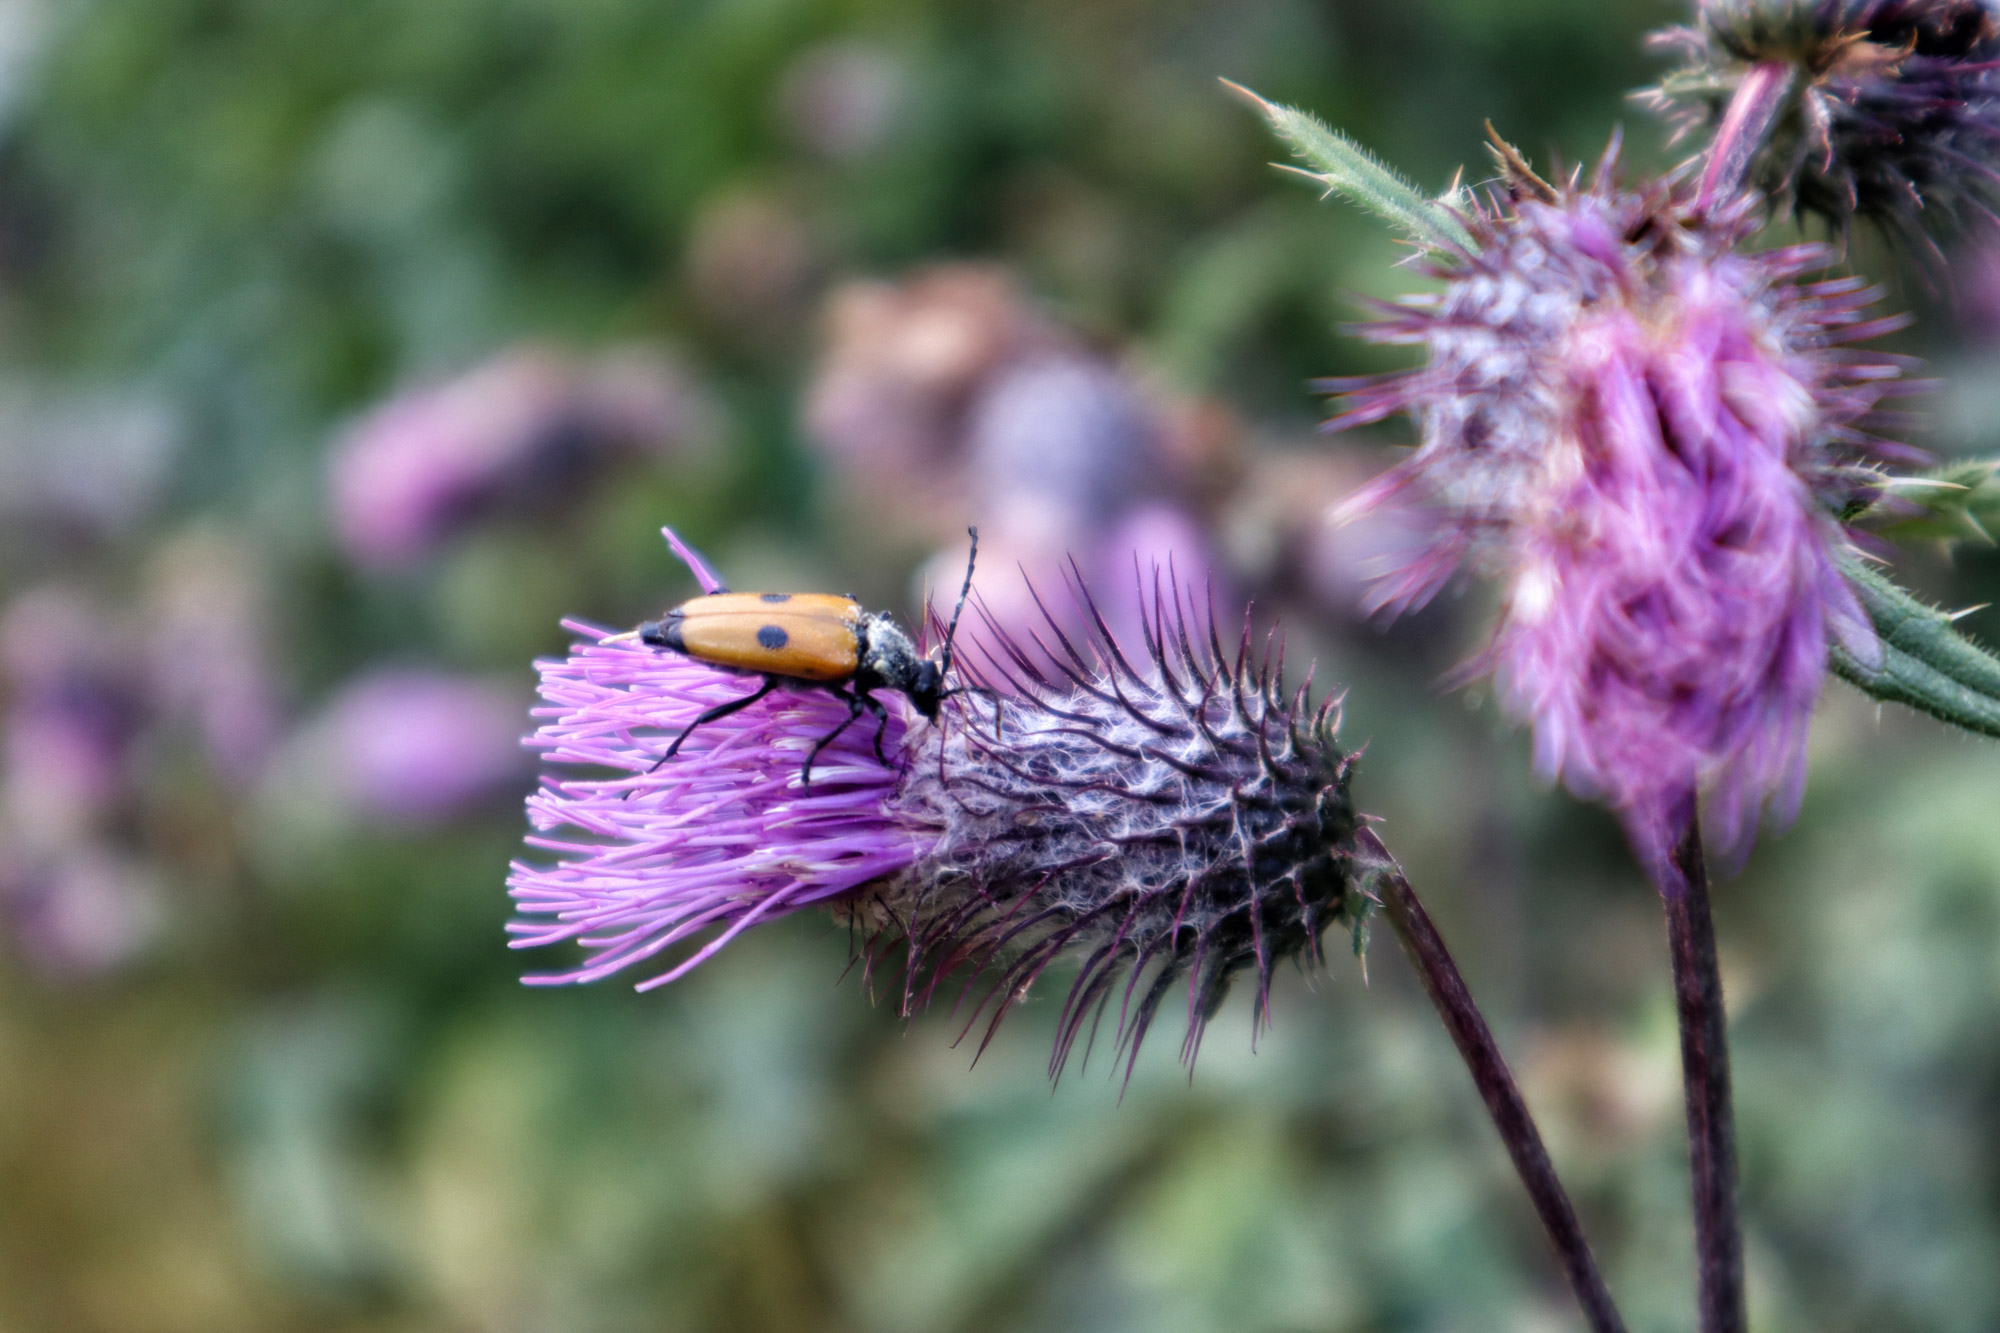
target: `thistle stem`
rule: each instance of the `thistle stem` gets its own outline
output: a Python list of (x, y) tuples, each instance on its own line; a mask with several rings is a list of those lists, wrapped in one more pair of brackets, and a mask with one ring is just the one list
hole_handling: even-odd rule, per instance
[(1624, 1333), (1625, 1328), (1537, 1128), (1489, 1028), (1435, 926), (1404, 875), (1393, 870), (1378, 881), (1378, 898), (1468, 1069), (1550, 1239), (1577, 1300), (1593, 1333)]
[(1707, 161), (1697, 200), (1697, 208), (1703, 212), (1733, 197), (1742, 187), (1755, 154), (1762, 147), (1791, 86), (1793, 71), (1789, 61), (1767, 61), (1752, 66), (1738, 85), (1707, 152)]
[(1743, 1333), (1746, 1321), (1741, 1229), (1737, 1214), (1735, 1149), (1724, 1001), (1698, 820), (1691, 811), (1673, 861), (1681, 882), (1663, 889), (1680, 1029), (1692, 1185), (1701, 1333)]

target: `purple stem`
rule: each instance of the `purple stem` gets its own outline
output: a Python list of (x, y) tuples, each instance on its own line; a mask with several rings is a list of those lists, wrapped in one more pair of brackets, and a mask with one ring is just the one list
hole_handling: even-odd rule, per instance
[(1725, 1007), (1698, 819), (1689, 811), (1684, 834), (1672, 857), (1681, 882), (1663, 889), (1680, 1029), (1697, 1254), (1701, 1333), (1742, 1333), (1746, 1326), (1742, 1239), (1736, 1201), (1736, 1167)]
[(1790, 61), (1767, 61), (1752, 66), (1738, 85), (1707, 153), (1708, 161), (1701, 182), (1696, 207), (1703, 212), (1734, 197), (1742, 187), (1751, 162), (1765, 141), (1790, 88), (1793, 71)]
[(1466, 1065), (1553, 1245), (1580, 1307), (1594, 1333), (1624, 1333), (1625, 1328), (1530, 1113), (1486, 1023), (1435, 926), (1402, 873), (1392, 870), (1378, 881), (1378, 898)]

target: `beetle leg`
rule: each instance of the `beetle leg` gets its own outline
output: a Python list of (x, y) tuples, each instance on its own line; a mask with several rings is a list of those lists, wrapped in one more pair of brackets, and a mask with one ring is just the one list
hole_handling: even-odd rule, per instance
[(802, 770), (802, 778), (805, 795), (810, 795), (810, 774), (817, 755), (859, 717), (863, 707), (863, 696), (829, 685), (828, 692), (850, 704), (850, 715), (816, 743), (809, 753)]
[(888, 762), (885, 757), (882, 744), (888, 718), (887, 709), (870, 694), (857, 692), (858, 696), (869, 710), (878, 718), (878, 728), (874, 738), (874, 751), (879, 762), (886, 766)]
[(683, 743), (697, 727), (733, 714), (763, 698), (777, 688), (781, 682), (779, 678), (767, 676), (762, 687), (748, 695), (720, 704), (701, 713), (680, 732), (657, 761), (647, 771), (647, 776), (656, 771), (676, 754)]

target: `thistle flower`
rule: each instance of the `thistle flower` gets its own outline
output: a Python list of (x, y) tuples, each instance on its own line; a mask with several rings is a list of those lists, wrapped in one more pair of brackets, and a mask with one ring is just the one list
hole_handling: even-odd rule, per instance
[(638, 983), (643, 990), (683, 976), (752, 925), (812, 906), (828, 906), (860, 932), (867, 967), (899, 963), (906, 1014), (955, 973), (984, 974), (988, 1033), (1058, 957), (1082, 959), (1061, 1015), (1052, 1074), (1116, 995), (1118, 1042), (1132, 1054), (1176, 980), (1188, 979), (1187, 1059), (1237, 973), (1255, 974), (1261, 1019), (1272, 971), (1282, 959), (1316, 962), (1322, 930), (1361, 918), (1357, 879), (1371, 862), (1355, 845), (1360, 822), (1347, 797), (1351, 759), (1334, 745), (1335, 708), (1306, 713), (1304, 693), (1280, 695), (1275, 663), (1223, 654), (1211, 620), (1156, 593), (1140, 666), (1132, 666), (1098, 626), (1086, 641), (1062, 637), (1060, 671), (990, 628), (988, 669), (973, 683), (1002, 692), (956, 696), (937, 726), (926, 725), (894, 694), (880, 763), (870, 727), (850, 727), (818, 756), (808, 790), (799, 773), (806, 751), (848, 717), (847, 707), (822, 690), (788, 689), (693, 732), (672, 762), (656, 764), (663, 746), (702, 710), (745, 692), (742, 678), (575, 623), (580, 640), (566, 660), (541, 662), (542, 724), (528, 743), (556, 763), (597, 772), (548, 777), (528, 803), (532, 846), (555, 859), (513, 865), (516, 948), (577, 941), (590, 953), (581, 967), (527, 977), (531, 985), (595, 981), (707, 934), (707, 941)]
[(893, 695), (883, 748), (899, 760), (887, 768), (875, 760), (869, 729), (852, 726), (818, 755), (809, 791), (800, 778), (807, 749), (848, 718), (848, 708), (821, 690), (781, 690), (730, 717), (696, 729), (673, 760), (654, 767), (667, 743), (703, 711), (745, 693), (744, 680), (688, 658), (628, 641), (602, 642), (609, 631), (565, 621), (582, 638), (565, 661), (540, 661), (541, 725), (527, 742), (553, 763), (616, 771), (615, 777), (549, 775), (527, 802), (531, 847), (559, 855), (552, 864), (515, 863), (508, 883), (522, 917), (509, 924), (517, 948), (578, 939), (591, 953), (583, 967), (526, 977), (530, 985), (590, 982), (637, 964), (713, 927), (721, 933), (679, 963), (638, 983), (641, 990), (675, 981), (752, 924), (841, 897), (913, 864), (922, 840), (895, 820), (888, 803), (900, 778), (910, 717)]
[(483, 805), (520, 793), (528, 776), (517, 742), (520, 699), (506, 683), (422, 668), (389, 666), (370, 669), (346, 684), (293, 742), (330, 786), (329, 795), (343, 807), (368, 820), (389, 825), (416, 827), (449, 821)]
[(898, 283), (855, 281), (836, 287), (825, 302), (826, 345), (807, 395), (805, 422), (808, 441), (825, 454), (834, 474), (861, 494), (890, 501), (894, 515), (915, 527), (924, 527), (938, 505), (950, 503), (953, 516), (940, 525), (939, 537), (961, 529), (963, 436), (968, 409), (999, 369), (1050, 347), (1055, 335), (1029, 307), (1017, 285), (1005, 271), (991, 266), (954, 264), (926, 268)]
[(1698, 214), (1677, 188), (1616, 189), (1609, 154), (1591, 184), (1558, 189), (1517, 173), (1518, 199), (1497, 200), (1467, 216), (1473, 247), (1437, 270), (1443, 293), (1402, 303), (1365, 331), (1373, 341), (1424, 346), (1428, 365), (1384, 378), (1335, 384), (1351, 391), (1340, 427), (1409, 411), (1423, 434), (1416, 453), (1346, 503), (1348, 515), (1391, 503), (1427, 525), (1430, 540), (1379, 580), (1371, 604), (1395, 614), (1427, 601), (1463, 563), (1502, 579), (1506, 596), (1492, 640), (1466, 670), (1494, 672), (1503, 707), (1534, 726), (1537, 769), (1617, 811), (1640, 858), (1664, 889), (1678, 882), (1669, 857), (1706, 787), (1710, 846), (1725, 859), (1746, 850), (1767, 799), (1787, 818), (1801, 797), (1806, 730), (1833, 638), (1862, 656), (1878, 656), (1872, 630), (1835, 561), (1845, 537), (1835, 517), (1870, 480), (1862, 465), (1897, 452), (1862, 430), (1897, 363), (1840, 346), (1888, 327), (1863, 315), (1874, 294), (1854, 280), (1798, 281), (1830, 256), (1812, 244), (1746, 255), (1735, 246), (1755, 228), (1746, 204)]
[(7, 701), (0, 713), (0, 843), (44, 851), (64, 851), (121, 821), (133, 796), (133, 760), (136, 747), (155, 717), (147, 699), (146, 683), (117, 624), (96, 601), (72, 589), (50, 585), (23, 594), (0, 613), (0, 683)]
[(52, 858), (22, 857), (15, 848), (0, 857), (0, 922), (11, 946), (47, 981), (80, 982), (112, 972), (142, 955), (166, 925), (165, 896), (158, 874), (144, 862), (96, 842), (85, 842)]
[(1923, 223), (1991, 216), (2000, 200), (2000, 17), (1986, 0), (1700, 0), (1695, 23), (1656, 34), (1654, 44), (1679, 54), (1685, 63), (1644, 98), (1686, 131), (1723, 125), (1733, 100), (1755, 75), (1790, 99), (1773, 116), (1768, 139), (1752, 163), (1751, 183), (1783, 202), (1843, 227), (1855, 216), (1869, 217), (1911, 237), (1924, 235)]
[[(1213, 564), (1197, 519), (1230, 470), (1236, 423), (1215, 406), (1174, 401), (1039, 313), (1006, 271), (967, 264), (922, 269), (898, 283), (855, 282), (837, 289), (827, 303), (828, 344), (809, 394), (806, 429), (869, 535), (878, 540), (885, 525), (942, 540), (946, 545), (926, 572), (957, 582), (958, 538), (974, 513), (999, 569), (1018, 564), (1033, 582), (1050, 586), (1062, 579), (1069, 553), (1077, 553), (1088, 581), (1115, 591), (1130, 587), (1134, 555), (1143, 568), (1200, 549), (1189, 569)], [(991, 611), (1003, 624), (1025, 631), (1040, 623), (1031, 602), (1012, 581), (985, 588)], [(1164, 506), (1193, 521), (1172, 527), (1150, 521)]]
[(345, 555), (366, 568), (387, 571), (414, 565), (474, 520), (491, 513), (547, 506), (611, 459), (632, 454), (670, 455), (699, 449), (712, 429), (712, 408), (680, 367), (658, 354), (631, 347), (584, 362), (547, 348), (530, 345), (511, 349), (445, 383), (402, 393), (363, 417), (334, 451), (330, 466), (331, 507), (336, 535)]

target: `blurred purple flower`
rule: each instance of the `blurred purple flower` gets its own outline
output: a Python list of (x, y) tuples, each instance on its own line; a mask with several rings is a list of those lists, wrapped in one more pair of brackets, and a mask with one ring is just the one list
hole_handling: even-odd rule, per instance
[[(1103, 591), (1105, 608), (1125, 651), (1140, 652), (1132, 603), (1138, 570), (1171, 564), (1185, 580), (1199, 585), (1219, 564), (1196, 508), (1215, 462), (1234, 437), (1213, 412), (1176, 411), (1143, 390), (1132, 374), (1079, 345), (1037, 315), (1003, 270), (950, 266), (924, 271), (898, 285), (855, 283), (832, 300), (832, 342), (813, 391), (808, 428), (835, 465), (870, 536), (880, 541), (885, 526), (902, 526), (947, 544), (922, 571), (926, 586), (953, 587), (961, 576), (959, 534), (975, 518), (990, 554), (978, 590), (990, 620), (1028, 643), (1043, 615), (1028, 588), (1060, 589), (1074, 559), (1085, 582)], [(1087, 617), (1064, 596), (1049, 603), (1067, 633), (1084, 633)]]
[(852, 282), (837, 288), (826, 302), (827, 347), (808, 394), (806, 432), (857, 498), (941, 541), (963, 529), (964, 424), (978, 393), (997, 369), (1051, 344), (1052, 332), (1030, 311), (1016, 284), (1004, 270), (987, 266), (949, 265), (923, 270), (900, 283)]
[(16, 703), (8, 716), (6, 732), (7, 805), (23, 824), (38, 830), (35, 836), (70, 836), (89, 829), (124, 793), (128, 752), (138, 728), (129, 696), (79, 680), (71, 688)]
[[(569, 855), (551, 865), (516, 864), (509, 884), (523, 918), (510, 925), (518, 948), (577, 938), (592, 951), (588, 966), (527, 979), (538, 985), (595, 980), (714, 926), (722, 932), (686, 960), (639, 985), (643, 990), (683, 975), (749, 925), (842, 896), (915, 862), (924, 845), (888, 809), (901, 772), (874, 759), (874, 725), (852, 725), (817, 757), (809, 793), (799, 779), (807, 750), (849, 717), (848, 707), (823, 690), (780, 690), (762, 703), (694, 731), (676, 758), (654, 770), (661, 749), (702, 711), (746, 693), (744, 680), (686, 657), (628, 641), (575, 646), (567, 661), (541, 661), (542, 724), (529, 743), (554, 762), (617, 770), (617, 777), (548, 779), (528, 803), (532, 847)], [(884, 749), (902, 759), (911, 716), (894, 695)], [(571, 624), (591, 641), (607, 632)]]
[(526, 768), (519, 750), (519, 701), (511, 689), (489, 681), (421, 668), (376, 668), (343, 687), (310, 730), (310, 750), (324, 762), (340, 799), (362, 816), (392, 825), (426, 825), (450, 820), (521, 785)]
[(1773, 118), (1772, 133), (1755, 160), (1752, 179), (1759, 189), (1844, 227), (1853, 216), (1871, 217), (1910, 237), (1923, 237), (1926, 221), (1991, 218), (2000, 199), (2000, 16), (1987, 0), (1698, 0), (1695, 23), (1656, 34), (1655, 44), (1681, 56), (1684, 64), (1646, 97), (1686, 131), (1721, 124), (1739, 90), (1757, 69), (1790, 83), (1786, 96), (1797, 102)]
[(709, 428), (710, 408), (674, 363), (655, 353), (629, 348), (583, 363), (546, 348), (528, 346), (512, 349), (442, 385), (410, 391), (375, 409), (350, 430), (332, 455), (330, 478), (335, 535), (348, 557), (368, 568), (387, 570), (415, 564), (470, 521), (499, 510), (544, 506), (562, 498), (592, 471), (618, 455), (684, 449), (701, 443)]
[(0, 791), (0, 818), (9, 828), (9, 837), (47, 849), (66, 849), (100, 829), (129, 794), (131, 752), (149, 717), (143, 686), (121, 634), (92, 603), (70, 590), (47, 586), (23, 595), (0, 618), (0, 666), (4, 666), (7, 705), (4, 720), (5, 782)]
[[(1143, 619), (1150, 606), (1150, 570), (1170, 570), (1180, 582), (1219, 606), (1238, 603), (1200, 524), (1183, 509), (1164, 503), (1133, 507), (1084, 527), (1091, 537), (1073, 557), (1063, 529), (1040, 529), (1022, 522), (1006, 522), (981, 529), (982, 560), (973, 585), (983, 624), (1005, 635), (1050, 667), (1061, 650), (1045, 629), (1052, 624), (1066, 635), (1088, 637), (1094, 630), (1093, 618), (1101, 617), (1113, 642), (1130, 656), (1144, 655)], [(963, 553), (946, 549), (926, 563), (921, 576), (925, 588), (948, 588), (963, 577)], [(1093, 590), (1091, 602), (1060, 590), (1077, 581)], [(985, 631), (973, 626), (970, 633), (976, 641)]]
[(88, 599), (67, 587), (47, 586), (22, 595), (0, 617), (0, 662), (7, 710), (0, 722), (0, 761), (4, 761), (4, 785), (0, 785), (0, 918), (20, 955), (38, 972), (52, 980), (76, 980), (111, 970), (137, 955), (158, 930), (163, 912), (154, 874), (109, 845), (131, 813), (133, 752), (151, 718), (143, 681), (121, 628)]
[(1220, 569), (1202, 526), (1184, 510), (1168, 504), (1152, 504), (1130, 509), (1111, 524), (1096, 546), (1085, 582), (1103, 592), (1096, 598), (1113, 641), (1135, 657), (1142, 653), (1149, 592), (1141, 583), (1142, 571), (1168, 570), (1189, 589), (1200, 589), (1207, 602), (1225, 606), (1242, 604)]
[(828, 302), (828, 346), (808, 399), (807, 436), (826, 454), (858, 514), (874, 531), (887, 523), (951, 544), (974, 518), (989, 539), (1024, 548), (1084, 548), (1103, 524), (1135, 506), (1166, 500), (1190, 509), (1204, 501), (1234, 440), (1233, 422), (1213, 404), (1187, 404), (1150, 392), (1134, 375), (1044, 319), (1005, 270), (955, 264), (920, 271), (900, 283), (851, 283), (837, 290)]
[(74, 590), (50, 585), (20, 596), (0, 618), (0, 741), (6, 760), (0, 817), (41, 848), (67, 847), (125, 821), (138, 790), (134, 754), (155, 751), (181, 727), (192, 729), (213, 773), (232, 785), (245, 786), (258, 772), (281, 726), (281, 708), (264, 641), (267, 629), (254, 556), (221, 536), (200, 533), (171, 539), (158, 552), (138, 612), (115, 614)]
[[(1161, 428), (1130, 381), (1106, 363), (1068, 352), (1027, 359), (995, 375), (976, 400), (965, 435), (970, 492), (978, 498), (981, 531), (995, 553), (986, 566), (995, 573), (979, 586), (987, 619), (1026, 643), (1045, 614), (1028, 590), (1062, 588), (1074, 553), (1084, 583), (1097, 589), (1115, 641), (1129, 654), (1142, 652), (1138, 610), (1140, 571), (1169, 567), (1192, 586), (1201, 586), (1219, 566), (1202, 526), (1183, 505), (1163, 498), (1169, 491)], [(1048, 605), (1068, 633), (1084, 632), (1087, 617), (1066, 597)], [(952, 549), (936, 556), (925, 573), (939, 587), (949, 586)]]
[(705, 935), (707, 941), (638, 984), (645, 989), (683, 976), (748, 927), (817, 904), (835, 909), (864, 934), (870, 967), (902, 959), (906, 1013), (956, 970), (987, 971), (993, 1024), (1058, 957), (1082, 960), (1061, 1017), (1052, 1071), (1116, 996), (1119, 1040), (1135, 1049), (1173, 982), (1189, 977), (1189, 1059), (1234, 973), (1255, 971), (1261, 1021), (1272, 968), (1282, 959), (1316, 960), (1322, 930), (1359, 916), (1357, 818), (1346, 796), (1350, 761), (1333, 743), (1334, 715), (1281, 695), (1272, 662), (1224, 655), (1207, 618), (1182, 607), (1177, 589), (1154, 602), (1137, 669), (1096, 631), (1054, 667), (1017, 651), (1005, 633), (987, 627), (994, 652), (982, 682), (1005, 696), (959, 695), (933, 727), (892, 696), (885, 765), (875, 758), (871, 726), (852, 726), (819, 756), (808, 793), (799, 774), (806, 751), (848, 716), (847, 707), (820, 689), (788, 689), (693, 732), (676, 758), (659, 765), (661, 749), (703, 709), (745, 693), (745, 679), (584, 626), (568, 659), (542, 662), (542, 724), (530, 744), (578, 774), (548, 777), (529, 802), (530, 846), (554, 859), (516, 862), (509, 883), (520, 916), (510, 925), (516, 948), (577, 941), (590, 952), (582, 967), (527, 978), (540, 985), (595, 980)]
[(978, 395), (969, 413), (965, 445), (970, 493), (977, 497), (984, 525), (1022, 537), (1044, 534), (1063, 542), (1079, 538), (1157, 485), (1160, 454), (1156, 427), (1132, 386), (1109, 365), (1078, 354), (1048, 355), (1019, 362), (996, 374)]
[(0, 859), (0, 919), (6, 922), (13, 946), (33, 969), (51, 981), (81, 981), (113, 970), (135, 959), (158, 934), (164, 917), (158, 880), (150, 868), (93, 844), (76, 848), (60, 859), (32, 867), (13, 858)]
[(1395, 614), (1424, 603), (1466, 561), (1503, 579), (1507, 596), (1492, 641), (1467, 672), (1493, 671), (1504, 708), (1534, 725), (1537, 768), (1617, 810), (1641, 859), (1664, 889), (1678, 882), (1669, 857), (1706, 787), (1711, 842), (1724, 858), (1746, 851), (1767, 797), (1788, 818), (1803, 790), (1806, 731), (1834, 637), (1865, 657), (1877, 654), (1873, 632), (1835, 562), (1845, 537), (1834, 515), (1873, 479), (1858, 466), (1896, 451), (1860, 430), (1898, 364), (1839, 346), (1892, 326), (1863, 316), (1874, 294), (1855, 280), (1796, 281), (1831, 258), (1825, 247), (1806, 245), (1747, 254), (1734, 247), (1755, 229), (1746, 206), (1698, 217), (1676, 191), (1615, 189), (1608, 155), (1593, 184), (1557, 192), (1539, 183), (1468, 217), (1476, 247), (1435, 272), (1447, 285), (1438, 297), (1406, 300), (1369, 331), (1373, 340), (1426, 347), (1427, 366), (1376, 380), (1347, 382), (1346, 425), (1408, 411), (1423, 431), (1417, 453), (1347, 502), (1350, 515), (1393, 503), (1429, 528), (1429, 544), (1381, 577), (1372, 604)]

